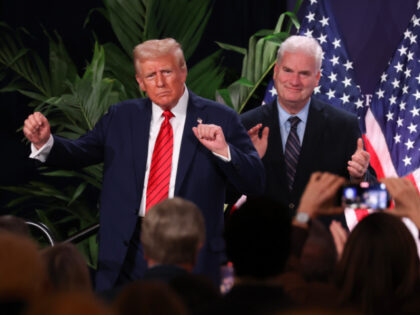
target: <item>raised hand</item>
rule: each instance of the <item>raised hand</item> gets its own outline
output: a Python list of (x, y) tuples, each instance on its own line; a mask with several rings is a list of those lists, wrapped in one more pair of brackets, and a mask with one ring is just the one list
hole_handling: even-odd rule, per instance
[(50, 129), (50, 125), (46, 117), (39, 112), (36, 112), (28, 116), (24, 123), (23, 131), (25, 136), (29, 141), (33, 143), (36, 149), (40, 149), (48, 140), (51, 134)]
[(344, 178), (330, 173), (315, 172), (311, 176), (303, 194), (297, 212), (306, 212), (312, 219), (320, 215), (328, 215), (342, 213), (345, 209), (334, 205), (334, 201), (338, 190), (345, 182)]
[(343, 250), (348, 237), (348, 233), (347, 232), (342, 226), (340, 222), (333, 220), (330, 225), (329, 228), (333, 238), (337, 254), (337, 260), (340, 260), (342, 255)]
[(381, 180), (385, 185), (388, 191), (393, 199), (395, 203), (395, 207), (389, 210), (390, 213), (397, 215), (401, 217), (407, 217), (411, 219), (416, 225), (420, 230), (420, 197), (419, 193), (413, 183), (409, 179), (403, 178), (385, 178)]
[(363, 145), (363, 141), (360, 137), (357, 141), (357, 148), (350, 161), (348, 161), (348, 166), (347, 168), (351, 177), (356, 180), (360, 181), (363, 180), (365, 174), (367, 170), (369, 164), (370, 154), (364, 150)]
[(263, 128), (261, 137), (259, 137), (259, 132), (262, 127), (262, 124), (260, 123), (248, 130), (248, 134), (260, 158), (263, 158), (266, 152), (267, 148), (269, 130), (268, 126)]
[(192, 128), (193, 131), (198, 140), (208, 149), (213, 152), (225, 157), (228, 158), (228, 145), (226, 142), (223, 131), (221, 127), (213, 124), (205, 124), (199, 123), (197, 126)]

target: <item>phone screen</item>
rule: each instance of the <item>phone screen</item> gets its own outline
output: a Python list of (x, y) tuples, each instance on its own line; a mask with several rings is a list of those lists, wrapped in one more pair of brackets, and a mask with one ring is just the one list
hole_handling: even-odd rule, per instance
[(371, 185), (365, 182), (360, 183), (362, 184), (351, 185), (347, 185), (343, 186), (342, 193), (342, 205), (346, 207), (362, 209), (385, 209), (389, 207), (391, 199), (387, 190), (383, 183)]

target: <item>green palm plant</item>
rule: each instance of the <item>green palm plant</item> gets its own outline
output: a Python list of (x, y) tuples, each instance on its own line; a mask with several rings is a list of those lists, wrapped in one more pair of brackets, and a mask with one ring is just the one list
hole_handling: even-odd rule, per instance
[[(103, 45), (107, 56), (106, 71), (123, 83), (130, 98), (138, 97), (139, 93), (138, 86), (133, 78), (135, 74), (132, 61), (132, 51), (135, 45), (149, 39), (169, 37), (173, 37), (182, 45), (186, 61), (192, 56), (198, 45), (212, 10), (212, 0), (193, 1), (187, 0), (166, 1), (158, 0), (142, 0), (132, 1), (104, 0), (105, 7), (94, 10), (99, 12), (108, 20), (119, 43), (107, 43)], [(224, 71), (219, 65), (219, 59), (221, 52), (219, 51), (205, 58), (189, 69), (186, 85), (196, 93), (207, 98), (214, 99), (216, 89), (220, 87), (224, 78)], [(145, 96), (141, 90), (141, 95)]]
[[(91, 129), (105, 112), (110, 104), (126, 98), (126, 94), (121, 84), (117, 81), (104, 76), (105, 55), (103, 47), (95, 45), (93, 57), (80, 78), (76, 71), (74, 64), (69, 57), (60, 38), (56, 40), (50, 38), (50, 57), (48, 69), (42, 62), (40, 57), (36, 53), (20, 47), (20, 36), (10, 36), (10, 29), (6, 29), (2, 37), (6, 42), (0, 40), (0, 64), (7, 66), (3, 71), (12, 70), (14, 77), (2, 91), (16, 91), (32, 98), (31, 105), (48, 116), (52, 128), (57, 135), (75, 139)], [(45, 167), (40, 168), (41, 178), (49, 177), (53, 180), (34, 180), (21, 187), (6, 187), (4, 188), (21, 196), (10, 202), (8, 206), (20, 210), (28, 200), (35, 207), (35, 211), (41, 221), (46, 224), (59, 240), (63, 240), (73, 233), (98, 221), (95, 200), (101, 187), (102, 165), (95, 165), (77, 171), (59, 170), (53, 171)], [(95, 240), (92, 238), (78, 245), (92, 266), (96, 261), (97, 246)], [(67, 183), (62, 178), (71, 178), (71, 182)], [(19, 56), (18, 60), (12, 56)]]
[[(0, 92), (18, 92), (30, 98), (29, 106), (44, 113), (48, 118), (54, 134), (73, 139), (77, 138), (92, 128), (107, 110), (110, 105), (125, 99), (142, 96), (134, 79), (131, 51), (136, 44), (150, 38), (175, 37), (183, 46), (186, 58), (191, 56), (198, 44), (211, 11), (211, 0), (192, 1), (188, 0), (165, 1), (153, 0), (104, 0), (104, 8), (96, 9), (108, 19), (119, 43), (106, 43), (100, 46), (96, 40), (92, 58), (81, 75), (65, 48), (62, 40), (57, 34), (53, 37), (48, 34), (49, 42), (49, 59), (47, 65), (37, 53), (24, 47), (22, 39), (23, 32), (15, 32), (2, 22), (0, 26), (0, 79), (4, 86)], [(54, 170), (44, 167), (40, 168), (40, 180), (32, 181), (21, 187), (3, 187), (8, 190), (20, 196), (7, 205), (19, 211), (29, 202), (41, 220), (54, 232), (59, 240), (63, 240), (79, 230), (97, 222), (98, 216), (96, 204), (102, 181), (102, 165), (94, 165), (80, 170)], [(219, 52), (204, 59), (190, 69), (187, 84), (196, 93), (205, 97), (214, 98), (216, 89), (222, 84), (224, 73), (218, 65)], [(91, 265), (95, 267), (97, 248), (96, 239), (92, 237), (79, 245)]]
[[(303, 0), (298, 0), (296, 4), (293, 12), (285, 12), (281, 14), (274, 29), (272, 30), (261, 30), (250, 37), (249, 42), (248, 49), (219, 42), (218, 44), (221, 48), (239, 53), (244, 56), (243, 59), (241, 77), (226, 88), (218, 90), (218, 101), (224, 103), (233, 108), (240, 114), (252, 97), (257, 97), (256, 92), (260, 85), (266, 82), (267, 75), (272, 71), (276, 61), (276, 52), (279, 46), (290, 34), (293, 26), (298, 30), (300, 26), (297, 16), (297, 13)], [(285, 28), (283, 25), (287, 16), (289, 20)]]

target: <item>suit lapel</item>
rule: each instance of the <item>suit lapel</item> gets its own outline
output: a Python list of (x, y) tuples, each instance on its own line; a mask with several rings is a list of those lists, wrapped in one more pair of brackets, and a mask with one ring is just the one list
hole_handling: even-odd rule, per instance
[(304, 136), (295, 179), (295, 187), (306, 187), (306, 179), (302, 176), (305, 174), (310, 174), (314, 171), (313, 168), (317, 161), (317, 156), (321, 153), (319, 145), (320, 141), (325, 130), (325, 117), (323, 113), (323, 106), (315, 101), (311, 101)]
[(137, 181), (136, 186), (139, 193), (138, 201), (140, 205), (140, 201), (143, 189), (145, 172), (147, 160), (149, 138), (149, 134), (151, 118), (151, 103), (149, 99), (145, 99), (143, 103), (141, 100), (137, 107), (137, 114), (131, 117), (132, 134), (131, 138), (133, 151), (134, 167), (136, 176), (135, 177)]
[[(285, 172), (284, 153), (283, 154), (281, 135), (279, 124), (277, 102), (275, 101), (270, 104), (264, 106), (268, 107), (267, 108), (264, 114), (264, 119), (263, 126), (267, 125), (270, 129), (269, 134), (267, 151), (266, 155), (263, 159), (263, 163), (266, 159), (266, 165), (270, 165), (272, 169), (266, 171), (274, 171), (274, 176), (269, 176), (282, 184), (280, 185), (287, 187), (286, 177), (284, 176)], [(274, 187), (280, 187), (277, 183)]]
[(185, 179), (188, 169), (191, 164), (196, 153), (199, 142), (193, 133), (192, 128), (198, 124), (197, 120), (200, 119), (205, 123), (207, 123), (207, 116), (197, 97), (189, 90), (189, 97), (186, 118), (181, 144), (175, 187), (175, 195), (178, 195), (183, 182)]

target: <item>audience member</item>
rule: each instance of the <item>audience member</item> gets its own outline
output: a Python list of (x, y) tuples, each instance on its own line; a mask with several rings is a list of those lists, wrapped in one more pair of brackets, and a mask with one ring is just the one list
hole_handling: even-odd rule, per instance
[(167, 282), (175, 276), (182, 275), (192, 271), (197, 261), (198, 254), (205, 241), (205, 228), (204, 219), (199, 208), (193, 203), (178, 197), (165, 200), (157, 204), (148, 211), (142, 222), (141, 233), (140, 237), (148, 267), (144, 276), (145, 280), (157, 279)]
[(342, 305), (352, 306), (365, 313), (377, 314), (382, 313), (392, 314), (407, 313), (419, 313), (420, 305), (417, 296), (420, 292), (419, 261), (416, 245), (412, 235), (404, 224), (397, 216), (410, 218), (420, 228), (420, 196), (412, 182), (403, 178), (387, 178), (382, 180), (385, 184), (395, 203), (395, 207), (384, 212), (375, 213), (368, 216), (358, 223), (345, 243), (345, 237), (335, 237), (338, 247), (344, 247), (342, 257), (337, 267), (336, 284), (341, 291), (339, 300)]
[(345, 179), (336, 175), (328, 173), (315, 172), (311, 176), (301, 198), (299, 207), (292, 223), (292, 246), (291, 255), (288, 260), (287, 269), (281, 276), (280, 280), (286, 293), (297, 304), (303, 306), (329, 308), (333, 306), (331, 302), (337, 295), (337, 291), (331, 283), (332, 274), (335, 266), (336, 256), (333, 239), (324, 226), (318, 219), (322, 215), (338, 214), (343, 212), (343, 207), (335, 205), (336, 193), (345, 181)]
[(220, 296), (213, 282), (203, 276), (190, 274), (195, 266), (199, 252), (205, 241), (205, 228), (204, 219), (196, 204), (178, 197), (158, 203), (148, 211), (142, 223), (141, 234), (141, 241), (148, 266), (144, 276), (144, 280), (157, 280), (169, 283), (174, 290), (179, 294), (191, 313), (197, 313), (208, 305), (217, 301)]
[(317, 220), (312, 220), (311, 224), (309, 228), (308, 237), (303, 247), (300, 259), (300, 263), (303, 277), (306, 281), (311, 282), (317, 281), (326, 283), (331, 282), (337, 259), (337, 256), (333, 239), (330, 233), (323, 223)]
[(278, 281), (280, 275), (283, 271), (289, 254), (290, 244), (290, 222), (287, 211), (275, 202), (265, 199), (248, 200), (243, 206), (232, 214), (226, 224), (225, 230), (226, 250), (228, 258), (233, 264), (235, 280), (232, 290), (225, 296), (218, 313), (230, 314), (235, 312), (245, 314), (258, 314), (283, 310), (291, 305)]
[(35, 242), (25, 236), (22, 236), (7, 232), (1, 232), (0, 237), (0, 306), (2, 310), (8, 308), (11, 315), (13, 310), (17, 314), (28, 305), (44, 294), (46, 285), (46, 277), (44, 265), (37, 246)]
[(33, 304), (25, 315), (112, 315), (114, 314), (111, 309), (102, 304), (93, 294), (86, 292), (76, 292), (62, 292), (50, 295), (41, 299)]
[(27, 224), (26, 223), (24, 219), (11, 215), (4, 215), (0, 216), (0, 232), (2, 231), (6, 231), (20, 235), (30, 237), (30, 231)]
[(336, 285), (340, 291), (339, 302), (342, 306), (352, 307), (366, 314), (399, 314), (407, 311), (415, 313), (420, 312), (420, 308), (415, 303), (420, 293), (419, 271), (420, 265), (416, 246), (412, 235), (400, 219), (384, 212), (370, 214), (360, 222), (356, 226), (350, 234), (343, 251), (342, 257), (337, 266), (336, 279)]
[[(145, 272), (143, 280), (155, 280), (164, 282), (168, 282), (172, 279), (192, 272), (197, 260), (199, 252), (205, 241), (205, 236), (206, 232), (204, 219), (199, 208), (193, 203), (178, 197), (167, 199), (155, 205), (148, 211), (141, 224), (141, 231), (139, 237), (148, 267)], [(102, 292), (101, 295), (106, 301), (112, 301), (124, 286), (118, 286), (112, 289)]]
[(126, 286), (119, 295), (113, 305), (115, 312), (120, 315), (134, 315), (143, 314), (147, 315), (156, 314), (162, 314), (181, 315), (188, 314), (185, 306), (180, 299), (166, 283), (140, 280), (132, 283)]
[(345, 243), (348, 237), (348, 231), (343, 227), (339, 221), (337, 221), (333, 220), (330, 225), (329, 229), (333, 238), (336, 251), (337, 255), (337, 260), (338, 262), (341, 258)]
[(54, 246), (43, 249), (41, 252), (42, 257), (46, 265), (46, 269), (51, 287), (52, 291), (91, 291), (92, 287), (88, 268), (84, 259), (78, 250), (76, 246), (70, 243), (59, 243)]
[(414, 185), (409, 179), (403, 178), (386, 178), (381, 180), (385, 184), (388, 191), (391, 195), (394, 201), (395, 205), (394, 209), (390, 209), (390, 213), (394, 214), (401, 217), (406, 217), (412, 220), (419, 230), (420, 228), (420, 197), (419, 192)]
[(185, 274), (174, 278), (169, 281), (169, 285), (180, 297), (188, 309), (191, 314), (204, 314), (208, 310), (210, 306), (220, 302), (221, 300), (221, 295), (217, 288), (215, 287), (213, 282), (204, 275), (190, 274)]

